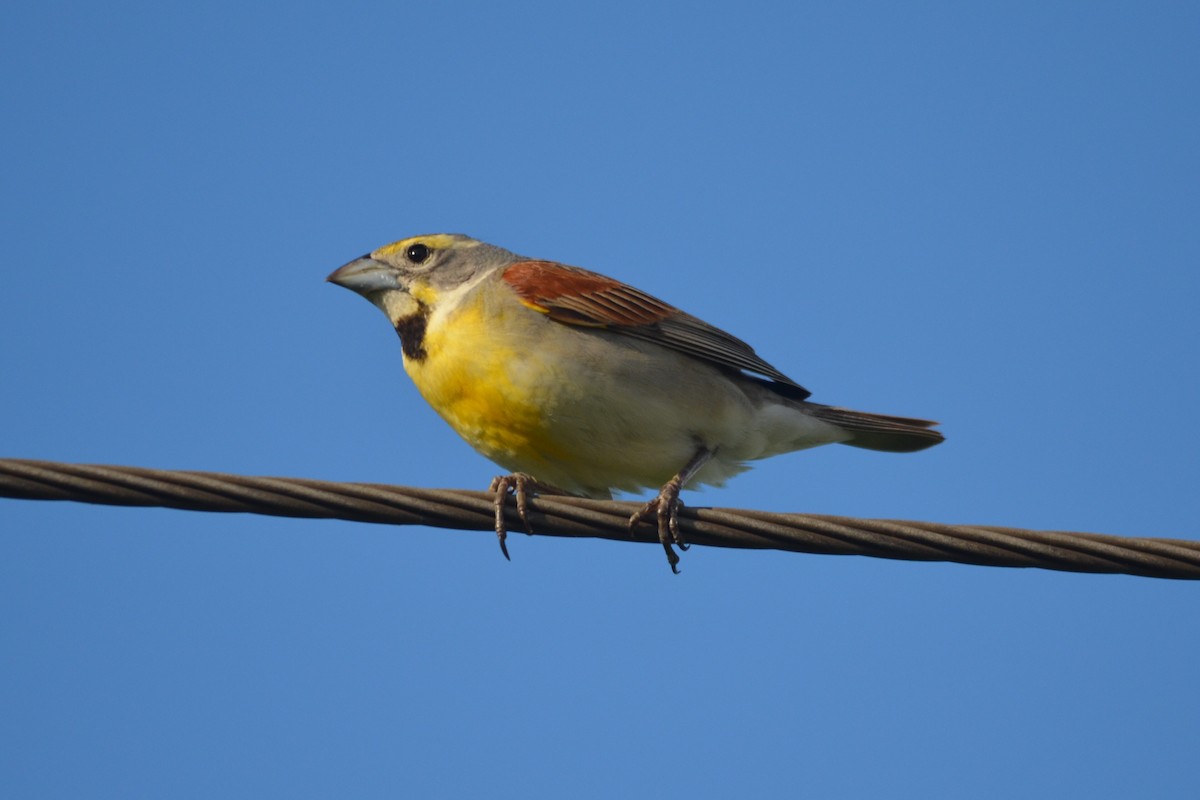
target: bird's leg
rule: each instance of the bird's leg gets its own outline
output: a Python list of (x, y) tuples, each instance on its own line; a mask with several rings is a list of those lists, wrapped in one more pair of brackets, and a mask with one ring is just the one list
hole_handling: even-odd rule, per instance
[(637, 512), (630, 517), (629, 526), (631, 531), (642, 521), (656, 520), (659, 538), (665, 550), (668, 562), (674, 574), (678, 574), (677, 566), (679, 558), (672, 548), (672, 544), (677, 544), (682, 550), (686, 550), (688, 546), (680, 533), (678, 521), (678, 510), (683, 505), (679, 497), (681, 490), (715, 454), (715, 450), (700, 445), (695, 454), (682, 470), (663, 486), (658, 495)]
[(501, 550), (506, 559), (511, 560), (506, 546), (507, 530), (504, 513), (507, 496), (511, 493), (515, 497), (517, 512), (529, 536), (533, 533), (528, 517), (528, 501), (531, 494), (557, 494), (564, 495), (568, 493), (548, 484), (542, 483), (526, 473), (514, 473), (494, 477), (488, 491), (492, 494), (495, 511), (495, 529)]

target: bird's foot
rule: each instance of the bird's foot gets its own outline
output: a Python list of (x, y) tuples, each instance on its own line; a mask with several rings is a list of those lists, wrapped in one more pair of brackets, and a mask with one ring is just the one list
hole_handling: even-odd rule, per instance
[(681, 533), (678, 520), (678, 513), (683, 504), (679, 497), (682, 489), (716, 453), (716, 448), (700, 444), (691, 459), (682, 470), (663, 486), (658, 495), (641, 509), (630, 517), (629, 526), (631, 534), (640, 522), (656, 520), (659, 539), (665, 551), (668, 563), (673, 573), (679, 574), (677, 566), (679, 558), (671, 545), (677, 545), (686, 552), (688, 546)]
[(538, 494), (566, 494), (552, 485), (541, 483), (527, 473), (513, 473), (494, 477), (488, 491), (492, 494), (495, 512), (495, 528), (501, 551), (506, 559), (511, 560), (506, 546), (507, 530), (505, 519), (505, 507), (508, 494), (512, 494), (515, 498), (517, 513), (529, 535), (533, 535), (531, 524), (528, 518), (528, 507), (530, 496)]
[(662, 487), (658, 495), (630, 517), (629, 526), (631, 531), (642, 522), (656, 522), (659, 539), (664, 549), (670, 567), (673, 573), (678, 574), (679, 557), (671, 545), (677, 545), (686, 552), (688, 546), (679, 529), (678, 513), (683, 504), (679, 496), (683, 482), (678, 475)]

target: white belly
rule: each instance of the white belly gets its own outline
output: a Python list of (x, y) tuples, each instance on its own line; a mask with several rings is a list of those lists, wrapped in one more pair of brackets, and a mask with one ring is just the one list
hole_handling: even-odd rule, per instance
[[(512, 382), (540, 395), (545, 439), (554, 443), (553, 452), (540, 452), (533, 458), (499, 462), (511, 470), (526, 471), (563, 489), (603, 497), (612, 490), (633, 491), (659, 487), (681, 470), (701, 446), (716, 454), (689, 485), (719, 484), (744, 469), (747, 461), (845, 439), (843, 431), (808, 415), (765, 392), (742, 390), (735, 381), (715, 368), (672, 350), (616, 334), (587, 329), (577, 329), (546, 321), (562, 329), (553, 333), (559, 347), (546, 340), (509, 365)], [(574, 354), (570, 359), (558, 356), (564, 351)], [(568, 348), (561, 346), (567, 337), (573, 340)]]

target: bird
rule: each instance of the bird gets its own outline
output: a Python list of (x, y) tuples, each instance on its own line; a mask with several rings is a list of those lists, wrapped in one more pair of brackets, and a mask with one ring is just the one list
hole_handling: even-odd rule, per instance
[(424, 399), (474, 449), (509, 472), (490, 482), (501, 552), (508, 558), (504, 509), (511, 494), (527, 531), (529, 497), (550, 493), (611, 500), (613, 493), (656, 489), (658, 493), (629, 519), (630, 532), (643, 523), (655, 525), (672, 572), (678, 572), (675, 546), (688, 548), (678, 526), (681, 489), (720, 485), (758, 459), (832, 443), (881, 451), (913, 453), (945, 440), (929, 420), (856, 411), (809, 401), (810, 392), (759, 356), (750, 345), (723, 330), (616, 279), (575, 266), (522, 256), (458, 233), (411, 236), (382, 246), (336, 269), (326, 280), (360, 294), (383, 312), (399, 336), (404, 368)]

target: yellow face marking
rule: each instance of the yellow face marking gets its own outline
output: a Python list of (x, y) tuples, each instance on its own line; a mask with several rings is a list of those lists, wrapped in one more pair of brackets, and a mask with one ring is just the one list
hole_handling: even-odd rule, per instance
[(408, 287), (408, 294), (413, 298), (422, 304), (429, 307), (435, 306), (439, 296), (438, 292), (424, 280), (416, 280)]
[(385, 260), (389, 257), (406, 251), (409, 246), (420, 243), (434, 250), (441, 249), (461, 248), (478, 246), (480, 242), (472, 240), (463, 240), (447, 234), (435, 234), (431, 235), (412, 237), (385, 245), (372, 252), (371, 257), (380, 260)]

